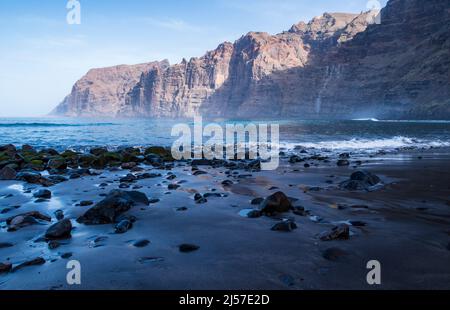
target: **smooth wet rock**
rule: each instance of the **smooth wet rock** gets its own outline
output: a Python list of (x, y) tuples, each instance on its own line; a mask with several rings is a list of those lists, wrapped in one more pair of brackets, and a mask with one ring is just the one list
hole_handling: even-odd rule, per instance
[(51, 175), (46, 178), (51, 182), (55, 184), (62, 183), (68, 181), (68, 178), (65, 177), (60, 175)]
[(128, 220), (123, 220), (121, 221), (115, 225), (115, 233), (120, 234), (126, 233), (126, 232), (132, 228), (132, 222)]
[(15, 231), (21, 228), (39, 223), (39, 220), (50, 222), (51, 218), (36, 211), (32, 211), (14, 216), (7, 219), (6, 222), (8, 226), (8, 231), (11, 232)]
[(63, 253), (61, 256), (62, 259), (68, 259), (72, 257), (74, 255), (70, 252), (66, 252), (68, 253)]
[(176, 175), (172, 174), (168, 175), (166, 179), (170, 181), (176, 179), (177, 178)]
[(48, 248), (51, 250), (53, 250), (58, 248), (62, 245), (57, 241), (55, 240), (51, 240), (48, 244)]
[(292, 209), (292, 205), (290, 199), (282, 192), (277, 192), (267, 197), (263, 202), (261, 206), (261, 211), (266, 214), (281, 213), (287, 212), (291, 210)]
[(28, 183), (35, 184), (36, 184), (40, 183), (41, 177), (42, 177), (40, 173), (35, 172), (31, 172), (25, 171), (26, 172), (21, 172), (17, 173), (16, 178), (16, 179), (20, 181), (24, 181)]
[(203, 204), (207, 202), (207, 199), (203, 197), (204, 196), (199, 193), (197, 193), (194, 195), (194, 199), (197, 204)]
[(14, 268), (10, 271), (15, 272), (23, 268), (31, 266), (37, 266), (45, 264), (45, 259), (41, 257), (39, 257), (34, 259), (33, 259), (20, 264), (14, 267)]
[(141, 240), (139, 240), (134, 243), (133, 246), (140, 248), (145, 247), (150, 244), (150, 241), (145, 239)]
[(337, 166), (343, 167), (344, 166), (349, 166), (350, 164), (350, 162), (349, 161), (345, 159), (342, 159), (337, 161)]
[(5, 214), (10, 212), (11, 210), (12, 212), (12, 208), (5, 208), (1, 210), (0, 213), (1, 214)]
[(377, 186), (381, 185), (381, 181), (379, 177), (374, 174), (371, 173), (366, 171), (358, 171), (353, 173), (348, 181), (345, 181), (340, 184), (341, 188), (343, 188), (349, 190), (371, 190), (375, 188)]
[(7, 273), (11, 271), (12, 269), (12, 264), (7, 262), (8, 263), (0, 263), (0, 274), (5, 273)]
[(116, 223), (120, 223), (121, 221), (126, 220), (131, 221), (129, 222), (134, 223), (138, 220), (137, 219), (136, 217), (132, 215), (123, 214), (116, 218)]
[(194, 172), (193, 175), (196, 176), (203, 175), (207, 174), (207, 172), (200, 170), (198, 170)]
[(294, 155), (289, 158), (289, 162), (292, 164), (303, 161), (299, 156), (295, 155)]
[(123, 183), (133, 183), (138, 179), (135, 175), (131, 174), (129, 174), (124, 177), (120, 178), (120, 182)]
[(17, 151), (16, 147), (12, 144), (9, 144), (5, 145), (1, 145), (0, 148), (0, 152), (3, 152), (8, 154), (9, 155), (13, 155), (17, 153)]
[(14, 244), (7, 242), (0, 242), (0, 249), (5, 248), (13, 247), (14, 245)]
[(90, 150), (90, 154), (97, 156), (100, 156), (108, 152), (108, 149), (104, 147), (97, 147), (95, 148), (91, 148)]
[(284, 220), (284, 221), (274, 224), (271, 229), (273, 231), (277, 231), (290, 232), (298, 228), (295, 222), (291, 220)]
[(63, 170), (67, 168), (67, 163), (65, 158), (61, 157), (57, 157), (50, 159), (47, 165), (47, 167), (48, 169)]
[(293, 212), (295, 215), (302, 216), (307, 216), (309, 215), (309, 211), (305, 210), (305, 208), (301, 206), (296, 206), (295, 208), (294, 206)]
[(71, 173), (69, 177), (69, 178), (73, 180), (73, 179), (77, 179), (81, 178), (81, 175), (77, 173)]
[(171, 154), (171, 150), (167, 149), (163, 147), (157, 146), (151, 146), (153, 147), (149, 147), (144, 151), (145, 155), (149, 155), (152, 154), (160, 156), (162, 158), (169, 157), (173, 156)]
[(96, 225), (114, 223), (117, 217), (130, 209), (134, 206), (139, 204), (148, 205), (150, 202), (145, 194), (137, 191), (130, 191), (130, 192), (118, 190), (112, 190), (106, 198), (98, 203), (90, 209), (82, 216), (77, 219), (78, 222), (88, 225)]
[(179, 247), (179, 251), (183, 253), (187, 253), (197, 251), (200, 247), (196, 245), (192, 244), (181, 244)]
[(348, 240), (350, 237), (350, 229), (348, 225), (344, 224), (341, 224), (331, 229), (333, 230), (320, 234), (320, 238), (322, 241), (341, 240)]
[(0, 180), (15, 180), (17, 175), (17, 173), (15, 170), (8, 166), (4, 166), (0, 171)]
[(123, 163), (121, 166), (121, 168), (126, 170), (130, 170), (136, 167), (137, 165), (137, 163), (135, 162), (125, 162), (127, 163)]
[(220, 198), (226, 197), (229, 195), (224, 193), (220, 193), (208, 192), (210, 193), (206, 193), (202, 196), (205, 198), (209, 198), (211, 197)]
[(94, 202), (89, 200), (85, 200), (87, 201), (81, 201), (79, 204), (81, 207), (90, 206), (94, 204)]
[(227, 186), (232, 186), (233, 184), (234, 183), (230, 180), (225, 180), (220, 183), (224, 186), (229, 187)]
[(33, 194), (33, 197), (43, 199), (50, 199), (52, 196), (52, 192), (46, 189), (42, 189), (40, 190), (39, 190)]
[(262, 212), (258, 210), (251, 210), (253, 211), (249, 211), (247, 214), (247, 217), (250, 218), (258, 218), (262, 216)]
[(46, 232), (45, 237), (48, 240), (53, 240), (66, 239), (71, 238), (72, 223), (71, 223), (70, 219), (63, 219), (50, 227)]
[(148, 179), (152, 179), (157, 178), (162, 176), (161, 174), (157, 173), (144, 173), (137, 175), (137, 177), (139, 180)]
[(176, 190), (181, 187), (180, 185), (176, 184), (169, 184), (168, 187), (169, 190)]
[(60, 220), (64, 219), (64, 212), (62, 210), (58, 210), (54, 212), (55, 217), (58, 221), (62, 221)]

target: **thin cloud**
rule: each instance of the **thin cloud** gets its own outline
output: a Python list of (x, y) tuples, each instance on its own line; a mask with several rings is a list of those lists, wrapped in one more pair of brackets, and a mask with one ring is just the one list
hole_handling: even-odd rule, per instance
[(161, 28), (179, 32), (204, 32), (205, 30), (204, 28), (194, 25), (188, 23), (183, 20), (179, 19), (171, 19), (163, 20), (152, 18), (143, 18), (142, 21), (153, 26)]

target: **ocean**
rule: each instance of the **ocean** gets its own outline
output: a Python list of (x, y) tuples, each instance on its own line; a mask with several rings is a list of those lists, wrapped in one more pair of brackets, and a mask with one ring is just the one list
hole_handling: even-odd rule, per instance
[[(371, 119), (349, 120), (305, 120), (292, 119), (288, 120), (258, 121), (254, 123), (280, 124), (280, 146), (288, 150), (296, 148), (316, 149), (334, 151), (356, 151), (375, 152), (381, 150), (387, 151), (404, 148), (434, 148), (450, 146), (450, 121), (396, 121)], [(84, 150), (94, 146), (107, 146), (113, 149), (124, 146), (143, 147), (153, 145), (170, 146), (178, 138), (170, 136), (172, 128), (175, 124), (184, 123), (193, 126), (193, 120), (139, 119), (86, 119), (64, 118), (0, 118), (0, 144), (13, 144), (17, 146), (28, 144), (38, 148), (53, 148), (60, 150), (69, 148), (77, 150)], [(228, 123), (238, 123), (249, 124), (249, 120), (212, 120), (220, 125)], [(211, 121), (204, 120), (204, 126)]]

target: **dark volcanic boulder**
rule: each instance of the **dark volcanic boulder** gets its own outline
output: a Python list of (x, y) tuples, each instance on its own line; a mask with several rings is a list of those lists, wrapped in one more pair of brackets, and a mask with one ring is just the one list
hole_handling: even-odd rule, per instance
[(115, 225), (115, 233), (120, 234), (122, 234), (126, 232), (132, 228), (132, 222), (126, 219), (121, 221)]
[(96, 148), (92, 148), (90, 151), (90, 154), (97, 156), (103, 155), (104, 153), (108, 152), (108, 149), (104, 147), (100, 147)]
[(4, 166), (0, 171), (0, 180), (14, 180), (16, 177), (16, 171), (10, 167), (8, 166)]
[(40, 257), (34, 259), (26, 261), (14, 267), (11, 271), (14, 272), (19, 270), (25, 267), (42, 265), (46, 262), (44, 258)]
[(118, 216), (131, 209), (132, 206), (139, 204), (149, 205), (149, 201), (147, 197), (144, 193), (133, 191), (128, 192), (119, 190), (112, 190), (106, 198), (98, 203), (90, 209), (82, 216), (77, 219), (77, 222), (89, 225), (94, 225), (114, 223)]
[(80, 166), (80, 167), (85, 168), (89, 168), (92, 164), (96, 158), (94, 155), (90, 154), (83, 154), (78, 157), (78, 162)]
[(9, 156), (9, 157), (13, 157), (17, 152), (17, 150), (15, 146), (11, 144), (7, 144), (9, 145), (4, 145), (0, 146), (0, 152), (5, 154)]
[(377, 186), (381, 185), (381, 181), (379, 177), (369, 172), (365, 171), (358, 171), (356, 172), (355, 172), (351, 175), (350, 180), (345, 181), (339, 185), (341, 186), (341, 187), (348, 190), (371, 190), (375, 188)]
[(291, 232), (292, 231), (295, 229), (297, 229), (297, 226), (295, 222), (291, 220), (286, 220), (275, 224), (271, 229), (273, 231)]
[(280, 213), (287, 212), (292, 209), (292, 205), (290, 199), (282, 192), (276, 192), (268, 197), (264, 200), (261, 206), (261, 210), (262, 212), (267, 214)]
[(173, 156), (172, 158), (171, 150), (163, 147), (154, 146), (146, 149), (144, 153), (145, 153), (146, 158), (148, 161), (148, 155), (156, 155), (160, 157), (163, 161), (173, 161)]
[(51, 240), (66, 239), (71, 237), (72, 224), (70, 220), (68, 219), (63, 219), (50, 227), (46, 232), (45, 237), (47, 240)]
[(32, 184), (39, 184), (46, 187), (51, 186), (55, 184), (54, 182), (42, 176), (41, 175), (40, 173), (28, 171), (22, 171), (16, 174), (16, 180), (23, 181)]
[(50, 222), (51, 218), (36, 211), (32, 211), (14, 216), (7, 219), (6, 222), (8, 226), (8, 231), (15, 231), (21, 228), (39, 223), (38, 221), (40, 220)]
[(63, 170), (67, 168), (67, 163), (65, 158), (61, 157), (57, 157), (50, 159), (47, 165), (47, 167), (48, 169)]
[(348, 160), (344, 159), (340, 159), (339, 161), (338, 159), (337, 166), (343, 167), (344, 166), (349, 166), (350, 164), (350, 162)]
[(12, 264), (7, 262), (8, 263), (0, 263), (0, 274), (10, 272), (12, 268)]
[(34, 193), (33, 195), (35, 198), (50, 199), (52, 195), (51, 191), (50, 191), (46, 189), (41, 189)]
[(320, 239), (323, 241), (340, 240), (346, 240), (350, 238), (350, 230), (349, 226), (345, 224), (341, 224), (333, 228), (331, 231), (325, 232), (320, 235)]
[(40, 173), (30, 172), (25, 171), (23, 172), (19, 172), (16, 177), (17, 180), (24, 181), (28, 183), (37, 184), (40, 182), (41, 178), (42, 177)]

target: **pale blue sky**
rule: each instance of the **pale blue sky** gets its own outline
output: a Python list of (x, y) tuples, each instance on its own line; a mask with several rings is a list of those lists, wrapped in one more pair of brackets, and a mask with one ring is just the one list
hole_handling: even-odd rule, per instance
[[(46, 114), (69, 93), (73, 84), (91, 68), (123, 64), (132, 64), (165, 59), (174, 64), (182, 59), (201, 55), (207, 50), (213, 49), (223, 41), (234, 41), (249, 31), (261, 31), (276, 33), (289, 29), (291, 25), (302, 20), (306, 21), (325, 12), (358, 12), (366, 10), (368, 0), (162, 0), (81, 0), (81, 25), (68, 25), (66, 21), (66, 0), (0, 0), (0, 117), (11, 116), (37, 116)], [(384, 6), (387, 0), (382, 0), (380, 5)]]

